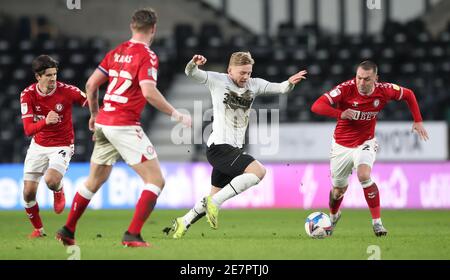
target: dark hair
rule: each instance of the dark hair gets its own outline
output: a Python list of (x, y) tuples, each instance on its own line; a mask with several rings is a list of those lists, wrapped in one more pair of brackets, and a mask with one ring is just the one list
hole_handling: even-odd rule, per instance
[(155, 25), (157, 21), (157, 15), (155, 11), (151, 8), (143, 8), (145, 9), (140, 9), (135, 11), (132, 17), (131, 21), (131, 25), (133, 29), (139, 32), (145, 32), (147, 31)]
[(58, 62), (49, 56), (47, 55), (41, 55), (37, 57), (32, 61), (32, 71), (40, 76), (45, 73), (46, 69), (53, 68), (58, 68)]
[(358, 65), (358, 68), (361, 68), (365, 70), (373, 70), (376, 75), (378, 71), (378, 67), (377, 64), (369, 60), (367, 60), (362, 62)]

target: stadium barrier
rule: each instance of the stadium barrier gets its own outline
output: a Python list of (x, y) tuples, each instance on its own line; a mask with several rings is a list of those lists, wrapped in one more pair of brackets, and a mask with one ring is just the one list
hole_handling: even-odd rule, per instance
[[(269, 126), (250, 126), (249, 131), (249, 144), (256, 143), (258, 145), (249, 145), (249, 153), (259, 160), (266, 161), (328, 161), (333, 132), (336, 124), (330, 122), (326, 123), (283, 123), (273, 129)], [(448, 159), (448, 127), (446, 122), (425, 122), (425, 126), (431, 139), (425, 142), (420, 140), (417, 134), (411, 132), (412, 122), (401, 121), (403, 122), (379, 122), (376, 127), (376, 136), (379, 147), (377, 154), (377, 161), (408, 161), (412, 162), (423, 161), (440, 161)]]
[[(330, 183), (328, 163), (297, 164), (266, 164), (267, 174), (261, 183), (225, 203), (224, 208), (327, 208)], [(450, 162), (438, 163), (376, 163), (373, 170), (372, 178), (380, 188), (382, 208), (450, 209)], [(166, 186), (158, 201), (157, 207), (166, 209), (191, 208), (196, 201), (209, 192), (211, 167), (206, 163), (166, 163), (162, 162), (161, 166), (166, 179)], [(95, 196), (89, 207), (96, 209), (121, 209), (134, 208), (144, 183), (126, 164), (120, 163), (114, 167), (110, 178)], [(1, 164), (0, 169), (0, 210), (13, 209), (22, 209), (23, 164)], [(89, 163), (72, 163), (64, 179), (64, 185), (68, 207), (69, 207), (76, 189), (83, 184), (89, 171)], [(354, 173), (349, 181), (349, 188), (343, 202), (343, 207), (354, 208), (366, 208), (366, 202), (360, 185)], [(41, 209), (49, 209), (53, 207), (53, 193), (47, 189), (43, 180), (41, 181), (37, 197)]]

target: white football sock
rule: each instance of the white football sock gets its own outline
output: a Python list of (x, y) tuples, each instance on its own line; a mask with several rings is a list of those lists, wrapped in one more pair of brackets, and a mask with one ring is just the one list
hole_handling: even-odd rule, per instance
[(372, 225), (378, 224), (382, 224), (381, 218), (377, 218), (379, 219), (372, 219)]
[(221, 206), (225, 201), (231, 198), (253, 186), (259, 183), (260, 179), (256, 175), (252, 173), (245, 173), (236, 177), (228, 184), (221, 190), (212, 196), (212, 200), (217, 206)]
[(203, 199), (200, 199), (194, 206), (194, 207), (183, 216), (183, 220), (185, 225), (186, 226), (190, 225), (198, 216), (205, 213), (206, 211), (206, 210), (203, 204)]

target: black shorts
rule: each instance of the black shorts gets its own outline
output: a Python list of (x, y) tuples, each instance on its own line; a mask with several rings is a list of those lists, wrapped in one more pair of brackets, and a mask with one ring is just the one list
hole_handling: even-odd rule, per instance
[(211, 178), (211, 184), (216, 187), (223, 188), (235, 177), (242, 174), (250, 163), (254, 161), (254, 158), (250, 155), (246, 154), (242, 149), (226, 144), (220, 144), (218, 145), (212, 144), (208, 148), (206, 153), (207, 159), (213, 167)]

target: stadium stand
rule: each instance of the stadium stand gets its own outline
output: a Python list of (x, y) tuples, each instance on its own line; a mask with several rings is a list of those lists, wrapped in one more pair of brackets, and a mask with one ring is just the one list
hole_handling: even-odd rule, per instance
[[(415, 92), (425, 119), (430, 120), (450, 120), (450, 25), (436, 36), (430, 34), (421, 20), (417, 19), (406, 23), (387, 22), (379, 35), (351, 35), (329, 34), (315, 30), (309, 26), (298, 27), (287, 24), (281, 24), (276, 36), (257, 35), (249, 33), (225, 37), (219, 25), (209, 22), (196, 26), (185, 23), (176, 25), (171, 36), (160, 38), (151, 47), (159, 55), (160, 63), (158, 86), (164, 94), (171, 94), (179, 81), (183, 82), (184, 66), (194, 53), (201, 53), (208, 58), (208, 68), (224, 72), (230, 53), (239, 50), (250, 50), (256, 62), (253, 75), (272, 81), (283, 81), (297, 70), (307, 68), (309, 77), (287, 97), (267, 96), (256, 98), (255, 108), (280, 108), (280, 117), (283, 122), (320, 121), (326, 120), (310, 113), (310, 106), (317, 97), (337, 83), (353, 77), (355, 65), (365, 59), (371, 59), (379, 63), (380, 80), (397, 83), (410, 88)], [(60, 62), (59, 79), (83, 89), (85, 81), (99, 63), (108, 47), (112, 47), (108, 41), (98, 38), (79, 38), (56, 35), (49, 21), (42, 16), (36, 18), (22, 17), (16, 20), (2, 15), (0, 21), (0, 53), (0, 116), (3, 125), (0, 134), (1, 162), (22, 162), (27, 148), (19, 114), (19, 94), (24, 87), (34, 82), (30, 66), (31, 60), (36, 56), (43, 53), (49, 54)], [(77, 108), (74, 112), (74, 120), (77, 149), (72, 161), (88, 161), (92, 145), (87, 125), (89, 114), (87, 110)], [(396, 104), (388, 107), (378, 116), (384, 120), (410, 120), (409, 111), (400, 107), (406, 104)], [(143, 128), (150, 129), (155, 119), (155, 110), (147, 108), (143, 115)], [(176, 103), (181, 107), (190, 108), (194, 98), (184, 98), (185, 102)], [(192, 152), (187, 159), (196, 160), (196, 153)], [(190, 89), (198, 94), (198, 88)]]

